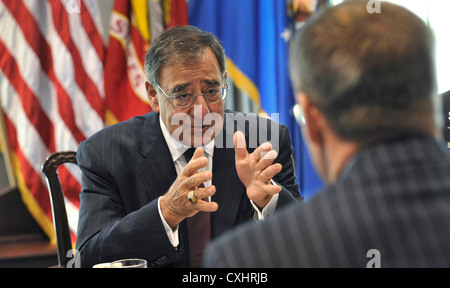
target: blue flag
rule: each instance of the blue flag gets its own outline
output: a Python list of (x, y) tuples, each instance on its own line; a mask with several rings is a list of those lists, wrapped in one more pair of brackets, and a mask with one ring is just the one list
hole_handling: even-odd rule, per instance
[(294, 155), (297, 178), (303, 196), (307, 199), (324, 186), (314, 170), (300, 133), (300, 129), (290, 111), (295, 102), (288, 73), (288, 65), (289, 43), (292, 23), (287, 14), (287, 4), (285, 0), (190, 0), (188, 3), (190, 24), (214, 34), (222, 41), (227, 57), (227, 71), (237, 88), (246, 93), (259, 108), (260, 112), (268, 113), (269, 118), (272, 113), (278, 113), (278, 121), (289, 128), (295, 150)]

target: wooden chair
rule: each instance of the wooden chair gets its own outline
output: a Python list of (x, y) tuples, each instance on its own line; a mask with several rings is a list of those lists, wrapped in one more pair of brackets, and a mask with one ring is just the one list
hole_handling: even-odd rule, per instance
[(76, 152), (70, 151), (65, 151), (61, 152), (57, 152), (49, 156), (44, 162), (41, 169), (46, 178), (50, 196), (51, 202), (54, 226), (57, 245), (58, 267), (66, 267), (67, 263), (75, 256), (68, 251), (72, 251), (72, 244), (71, 235), (69, 227), (63, 193), (57, 169), (61, 164), (70, 163), (77, 164), (76, 156)]

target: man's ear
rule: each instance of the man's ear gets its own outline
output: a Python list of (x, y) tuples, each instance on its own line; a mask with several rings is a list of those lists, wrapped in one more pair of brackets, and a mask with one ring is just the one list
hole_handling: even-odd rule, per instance
[(159, 104), (157, 92), (154, 86), (147, 81), (145, 82), (145, 86), (150, 105), (153, 108), (151, 109), (157, 113), (161, 112), (159, 110)]
[(326, 121), (324, 115), (320, 111), (309, 99), (305, 93), (300, 92), (297, 97), (298, 102), (300, 105), (302, 107), (305, 119), (305, 131), (310, 141), (316, 144), (321, 144), (323, 139), (322, 135), (324, 126), (324, 121)]

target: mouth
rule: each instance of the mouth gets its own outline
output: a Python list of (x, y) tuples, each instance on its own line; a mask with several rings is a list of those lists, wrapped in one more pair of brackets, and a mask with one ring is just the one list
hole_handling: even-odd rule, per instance
[(191, 127), (191, 131), (195, 132), (193, 133), (198, 132), (196, 133), (200, 132), (204, 133), (205, 132), (212, 127), (214, 126), (212, 125), (204, 125), (200, 126), (193, 126)]

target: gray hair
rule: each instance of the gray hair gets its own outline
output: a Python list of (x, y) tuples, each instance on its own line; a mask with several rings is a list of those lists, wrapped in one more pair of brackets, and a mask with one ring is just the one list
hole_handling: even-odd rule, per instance
[(160, 71), (165, 64), (169, 64), (175, 62), (179, 62), (193, 65), (203, 53), (205, 48), (210, 48), (217, 58), (221, 74), (224, 75), (226, 70), (226, 59), (224, 49), (216, 36), (209, 32), (203, 31), (193, 26), (176, 26), (165, 31), (158, 37), (152, 41), (150, 49), (147, 51), (145, 59), (145, 68), (147, 79), (152, 85), (159, 84)]
[(297, 92), (303, 91), (325, 116), (332, 127), (339, 136), (348, 140), (363, 140), (387, 134), (417, 132), (428, 130), (433, 121), (433, 107), (432, 100), (436, 87), (434, 51), (434, 38), (432, 33), (418, 17), (404, 8), (383, 1), (381, 13), (370, 14), (366, 9), (367, 1), (347, 1), (335, 7), (324, 9), (306, 23), (293, 43), (290, 54), (290, 73), (293, 86)]

